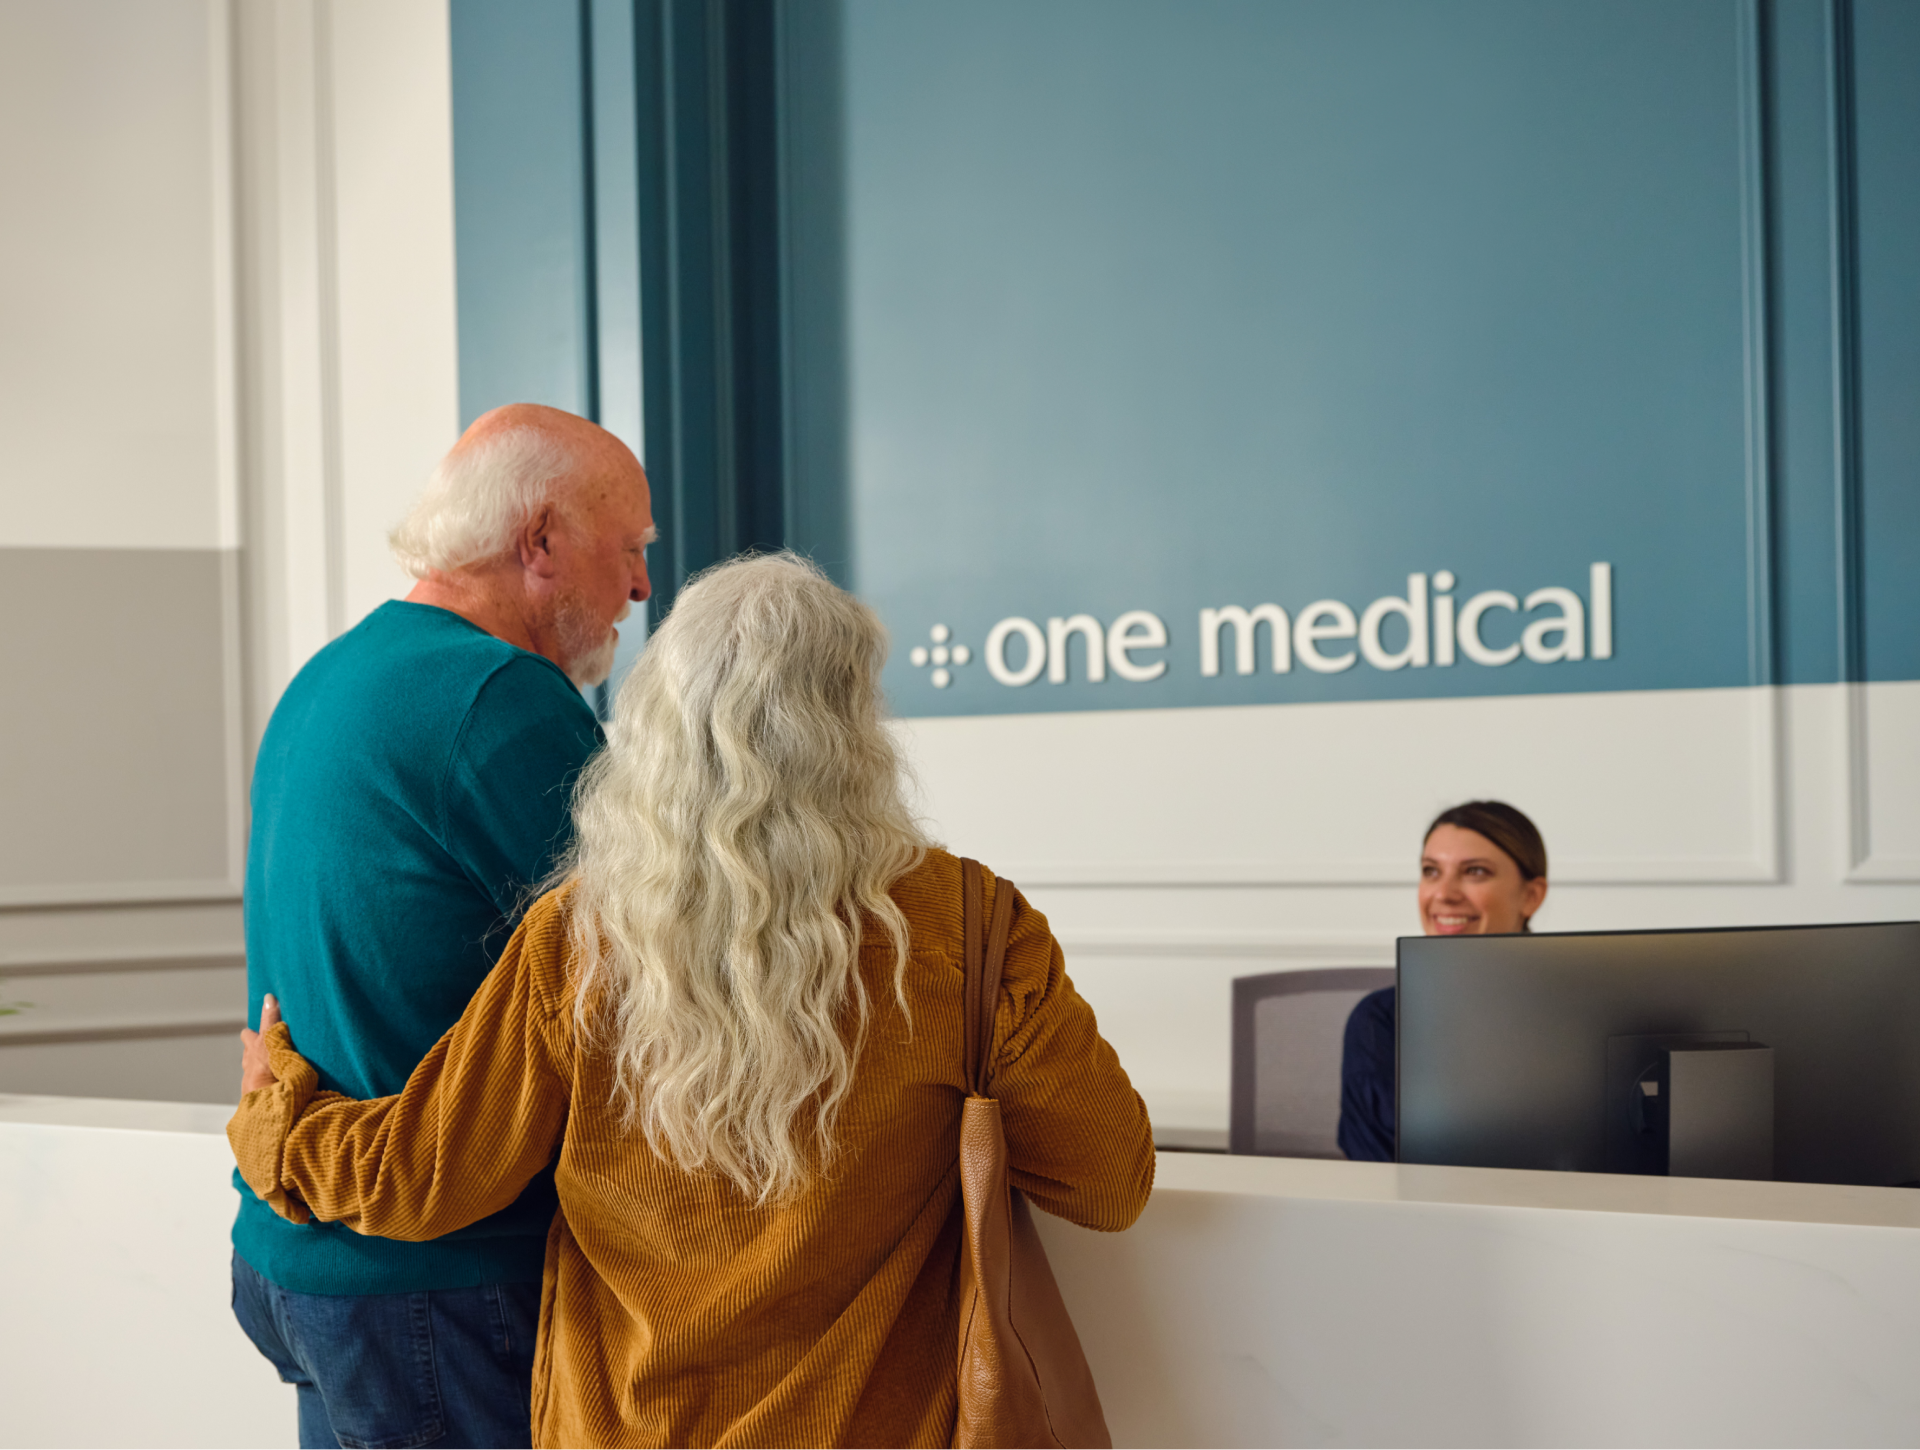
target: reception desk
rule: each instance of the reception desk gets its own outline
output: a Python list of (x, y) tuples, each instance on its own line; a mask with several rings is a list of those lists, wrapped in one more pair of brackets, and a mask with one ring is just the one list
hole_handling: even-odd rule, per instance
[(1917, 1445), (1920, 1428), (1920, 1191), (1409, 1166), (1162, 1153), (1154, 1197), (1133, 1231), (1108, 1237), (1038, 1217), (1096, 1373), (1117, 1443), (1212, 1445)]
[[(1178, 1445), (1920, 1444), (1920, 1192), (1372, 1165), (1163, 1152), (1153, 1201), (1133, 1231), (1104, 1236), (1038, 1217), (1098, 1377), (1117, 1444)], [(7, 1281), (0, 1295), (0, 1444), (291, 1445), (293, 1397), (246, 1342), (229, 1315), (227, 1230), (235, 1207), (220, 1107), (0, 1097), (0, 1233)]]

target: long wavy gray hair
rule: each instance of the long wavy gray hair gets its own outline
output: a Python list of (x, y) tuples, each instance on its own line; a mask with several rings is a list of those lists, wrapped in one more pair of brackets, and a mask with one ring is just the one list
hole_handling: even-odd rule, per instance
[(577, 881), (571, 904), (571, 946), (580, 969), (579, 1026), (616, 1057), (616, 1101), (628, 1126), (687, 1171), (717, 1171), (761, 1204), (801, 1190), (834, 1154), (836, 1119), (849, 1090), (872, 1008), (857, 965), (864, 927), (875, 923), (893, 945), (895, 995), (903, 1008), (909, 928), (888, 889), (921, 859), (927, 844), (902, 794), (902, 765), (884, 723), (878, 679), (888, 642), (876, 615), (802, 558), (786, 553), (725, 562), (688, 583), (620, 691), (607, 746), (584, 773), (574, 800), (575, 846), (557, 874)]

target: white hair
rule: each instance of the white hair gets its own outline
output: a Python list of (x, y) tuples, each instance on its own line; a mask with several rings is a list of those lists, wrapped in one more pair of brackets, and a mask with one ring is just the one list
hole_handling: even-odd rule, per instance
[(572, 446), (534, 427), (520, 426), (507, 429), (447, 454), (436, 467), (408, 517), (389, 534), (390, 547), (403, 568), (417, 579), (433, 572), (448, 572), (511, 552), (517, 530), (577, 471), (580, 460)]
[(904, 1012), (908, 926), (889, 888), (922, 859), (927, 843), (904, 799), (901, 761), (884, 722), (878, 678), (888, 643), (877, 616), (806, 561), (785, 553), (722, 563), (688, 584), (620, 691), (606, 749), (587, 768), (574, 801), (575, 843), (558, 875), (575, 880), (569, 938), (580, 973), (576, 1022), (616, 1058), (615, 1095), (627, 1123), (684, 1170), (717, 1172), (761, 1204), (795, 1194), (832, 1158), (836, 1118), (850, 1088), (871, 1008), (858, 965), (864, 930), (892, 943), (895, 996)]

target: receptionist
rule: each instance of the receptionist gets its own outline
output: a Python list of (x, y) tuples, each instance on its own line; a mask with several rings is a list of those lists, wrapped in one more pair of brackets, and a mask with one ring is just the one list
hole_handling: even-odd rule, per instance
[[(1547, 850), (1539, 831), (1524, 813), (1502, 801), (1472, 801), (1443, 812), (1430, 825), (1422, 846), (1418, 908), (1425, 935), (1525, 933), (1548, 893)], [(1350, 1160), (1393, 1161), (1395, 1153), (1396, 988), (1388, 987), (1360, 999), (1345, 1026), (1338, 1145)]]

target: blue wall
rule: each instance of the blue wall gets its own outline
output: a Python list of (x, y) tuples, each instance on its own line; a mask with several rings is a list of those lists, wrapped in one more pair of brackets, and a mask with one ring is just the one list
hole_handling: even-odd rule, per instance
[[(636, 96), (632, 3), (626, 0), (458, 0), (450, 11), (461, 425), (506, 402), (540, 402), (595, 419), (644, 456)], [(621, 643), (607, 688), (587, 691), (601, 712), (645, 644), (646, 617), (638, 613), (620, 627)]]
[(577, 0), (455, 0), (450, 11), (461, 426), (492, 407), (515, 401), (543, 403), (591, 417), (597, 412), (591, 168), (584, 18)]
[(1920, 679), (1920, 6), (1901, 0), (1860, 0), (1853, 8), (1852, 80), (1858, 100), (1852, 133), (1857, 211), (1856, 258), (1839, 279), (1858, 292), (1857, 372), (1842, 382), (1855, 436), (1842, 444), (1857, 457), (1848, 506), (1856, 515), (1847, 550), (1857, 558), (1859, 659), (1856, 672), (1868, 679)]
[[(1544, 6), (1529, 0), (1209, 0), (792, 0), (773, 6), (780, 54), (785, 514), (793, 541), (820, 552), (884, 613), (898, 643), (887, 686), (908, 715), (1920, 678), (1920, 43), (1920, 8), (1903, 0), (1665, 0)], [(586, 410), (604, 305), (583, 289), (596, 233), (588, 175), (612, 121), (581, 92), (582, 46), (605, 75), (611, 9), (462, 0), (454, 8), (463, 407), (501, 400), (502, 386)], [(1612, 654), (1598, 659), (1589, 616), (1579, 659), (1441, 662), (1436, 581), (1450, 571), (1453, 608), (1487, 591), (1569, 590), (1591, 617), (1595, 563), (1610, 566)], [(1348, 667), (1275, 671), (1264, 627), (1253, 674), (1237, 673), (1233, 627), (1219, 634), (1219, 673), (1202, 674), (1201, 610), (1277, 604), (1293, 623), (1315, 601), (1385, 605), (1384, 658), (1400, 653), (1425, 589), (1427, 662), (1377, 668), (1348, 639), (1294, 640)], [(996, 683), (982, 656), (995, 625), (1013, 618), (1065, 641), (1065, 682)], [(1165, 625), (1166, 646), (1113, 651), (1104, 681), (1090, 681), (1077, 614), (1109, 627), (1133, 610)], [(970, 652), (943, 689), (909, 652), (938, 624)], [(1480, 638), (1498, 652), (1566, 600), (1488, 611)], [(1537, 630), (1533, 655), (1565, 654), (1566, 633)], [(640, 65), (640, 110), (663, 81)]]

